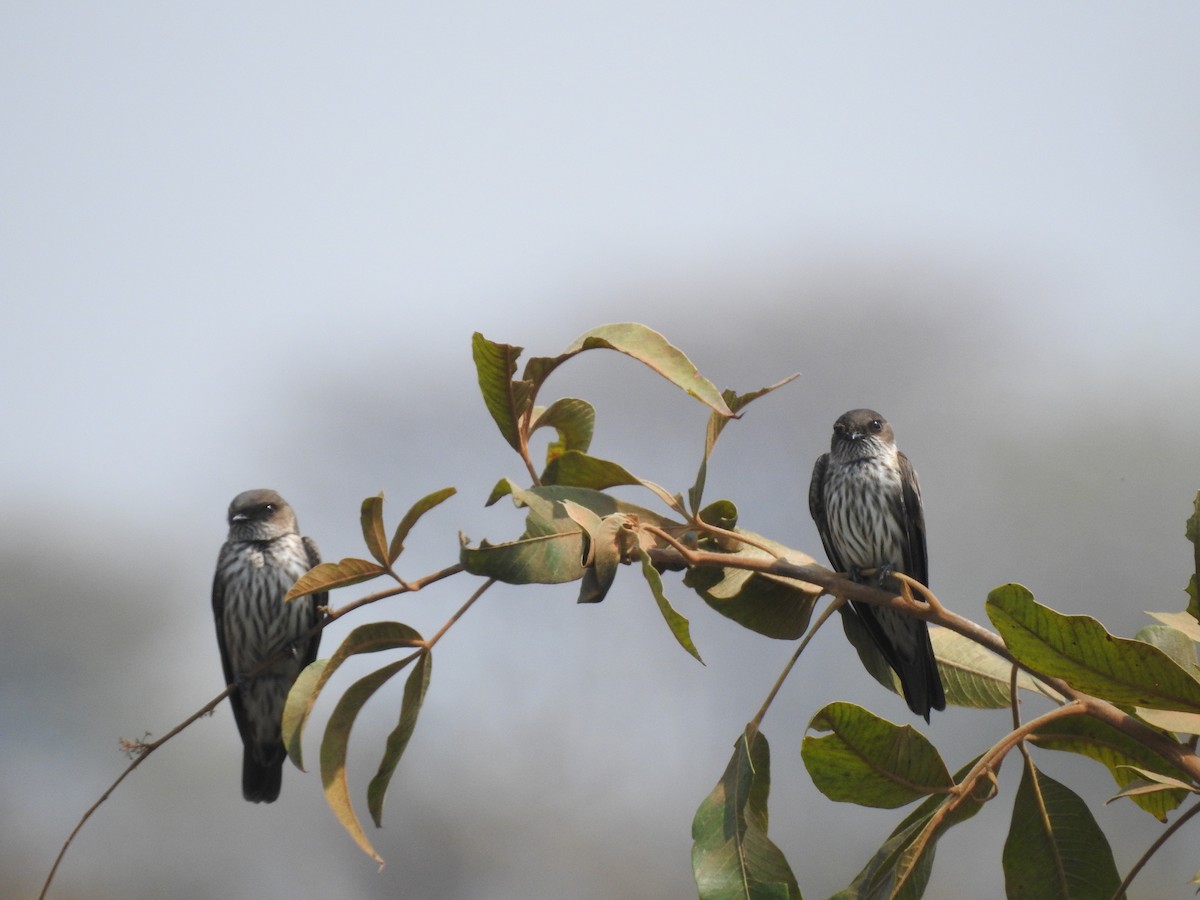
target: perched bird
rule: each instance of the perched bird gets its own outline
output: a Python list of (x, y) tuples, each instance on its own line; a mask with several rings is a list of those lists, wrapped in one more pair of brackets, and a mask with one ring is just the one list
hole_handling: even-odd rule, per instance
[[(856, 409), (843, 414), (834, 424), (830, 452), (817, 459), (810, 484), (809, 506), (831, 566), (862, 584), (862, 570), (878, 568), (877, 584), (899, 593), (899, 585), (889, 575), (898, 571), (928, 586), (928, 574), (924, 518), (918, 478), (908, 459), (896, 447), (892, 426), (878, 413), (868, 409)], [(909, 709), (929, 720), (930, 709), (945, 709), (944, 689), (938, 673), (926, 622), (888, 609), (853, 601), (842, 612), (862, 623), (875, 646), (899, 678)]]
[[(321, 633), (307, 635), (320, 618), (319, 608), (328, 603), (326, 591), (284, 603), (284, 597), (298, 579), (321, 560), (315, 542), (299, 534), (294, 511), (275, 491), (259, 489), (243, 492), (233, 499), (228, 511), (229, 535), (219, 554), (213, 586), (212, 599), (217, 636), (226, 683), (237, 685), (229, 700), (244, 745), (243, 796), (250, 802), (272, 802), (279, 796), (285, 751), (281, 735), (281, 719), (286, 697), (301, 670), (316, 658)], [(285, 654), (260, 673), (254, 670), (281, 651)]]

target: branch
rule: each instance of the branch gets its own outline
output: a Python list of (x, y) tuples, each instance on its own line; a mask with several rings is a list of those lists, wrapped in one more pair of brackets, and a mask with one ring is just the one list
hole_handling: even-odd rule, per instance
[[(65, 841), (57, 855), (39, 894), (39, 900), (46, 898), (57, 871), (70, 845), (91, 817), (129, 775), (152, 753), (199, 719), (211, 714), (237, 688), (237, 684), (228, 684), (223, 691), (159, 739), (151, 742), (122, 740), (122, 744), (133, 756), (133, 760), (82, 816)], [(392, 596), (417, 591), (428, 585), (463, 571), (463, 566), (455, 564), (411, 582), (403, 582), (398, 586), (363, 597), (327, 614), (316, 625), (297, 640), (302, 641), (321, 631), (342, 617), (364, 606)], [(294, 640), (245, 676), (251, 679), (284, 658), (290, 651)], [(468, 605), (492, 582), (488, 582), (480, 591), (473, 595)]]
[(814, 584), (836, 596), (890, 609), (945, 627), (977, 643), (1024, 670), (1053, 688), (1068, 700), (1083, 703), (1085, 713), (1125, 733), (1186, 774), (1195, 782), (1200, 783), (1200, 758), (1187, 747), (1161, 734), (1107, 701), (1079, 691), (1061, 679), (1038, 672), (1016, 660), (998, 635), (969, 620), (944, 608), (925, 587), (907, 579), (909, 586), (916, 584), (923, 595), (935, 601), (926, 603), (917, 602), (870, 585), (856, 583), (818, 565), (796, 565), (782, 560), (748, 557), (744, 555), (694, 550), (675, 544), (671, 550), (653, 549), (648, 552), (652, 562), (669, 567), (680, 565), (737, 568), (790, 578)]

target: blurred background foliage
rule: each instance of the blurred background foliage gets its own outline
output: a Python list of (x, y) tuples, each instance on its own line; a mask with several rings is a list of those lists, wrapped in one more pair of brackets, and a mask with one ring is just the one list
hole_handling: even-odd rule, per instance
[[(709, 465), (707, 497), (735, 500), (743, 527), (822, 556), (804, 504), (809, 473), (838, 413), (863, 404), (884, 411), (922, 476), (933, 588), (943, 603), (980, 622), (988, 590), (1015, 579), (1059, 611), (1098, 615), (1114, 633), (1134, 635), (1150, 610), (1183, 608), (1192, 559), (1182, 531), (1197, 485), (1200, 182), (1195, 169), (1198, 11), (1178, 6), (831, 9), (773, 2), (750, 9), (675, 3), (561, 7), (532, 4), (306, 10), (285, 6), (55, 8), (11, 5), (0, 12), (0, 110), (8, 124), (0, 169), (0, 291), (8, 312), (0, 343), (7, 439), (0, 447), (4, 627), (0, 642), (0, 868), (16, 897), (34, 893), (72, 824), (124, 764), (116, 739), (163, 732), (222, 688), (208, 597), (228, 499), (250, 486), (279, 489), (330, 560), (359, 553), (358, 502), (382, 489), (399, 507), (445, 484), (459, 489), (410, 536), (403, 575), (426, 574), (457, 559), (459, 529), (474, 539), (500, 533), (484, 501), (498, 477), (523, 475), (480, 401), (469, 346), (473, 330), (549, 356), (601, 321), (639, 320), (666, 334), (719, 386), (747, 390), (802, 372), (727, 429)], [(494, 589), (439, 647), (438, 669), (375, 841), (389, 865), (379, 874), (328, 816), (316, 778), (288, 770), (280, 803), (254, 808), (239, 799), (237, 734), (224, 707), (144, 765), (75, 842), (56, 883), (55, 897), (392, 896), (443, 898), (692, 896), (689, 823), (792, 647), (735, 628), (679, 589), (673, 594), (708, 665), (703, 669), (676, 647), (637, 574), (623, 571), (604, 605), (576, 607), (577, 586)], [(896, 813), (836, 808), (817, 794), (798, 760), (804, 724), (833, 698), (886, 711), (890, 700), (833, 631), (810, 650), (765, 723), (773, 747), (772, 834), (816, 897), (843, 886), (896, 823)], [(553, 396), (584, 396), (598, 408), (592, 451), (676, 491), (692, 484), (708, 412), (629, 360), (584, 356), (551, 378)], [(1008, 818), (986, 810), (944, 839), (927, 897), (956, 897), (963, 882), (1000, 888), (1000, 857), (974, 853)], [(954, 709), (928, 728), (952, 766), (1008, 726), (1000, 717)], [(1144, 815), (1125, 802), (1096, 811), (1123, 871), (1149, 842)], [(398, 601), (396, 616), (427, 634), (470, 593), (453, 581)], [(399, 701), (399, 681), (355, 731), (360, 796)], [(1146, 896), (1184, 896), (1195, 863), (1181, 840), (1137, 882)], [(1065, 757), (1044, 770), (1092, 800), (1111, 791), (1108, 773)], [(1016, 791), (1016, 766), (999, 783)]]

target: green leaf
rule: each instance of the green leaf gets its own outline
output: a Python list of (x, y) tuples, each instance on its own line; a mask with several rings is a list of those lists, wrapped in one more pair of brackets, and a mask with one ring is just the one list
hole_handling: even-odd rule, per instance
[(1193, 514), (1187, 521), (1185, 536), (1194, 546), (1194, 571), (1187, 588), (1189, 599), (1187, 612), (1195, 621), (1200, 621), (1200, 591), (1198, 587), (1200, 583), (1200, 491), (1194, 499), (1194, 509)]
[(859, 657), (860, 661), (867, 673), (879, 683), (896, 694), (902, 695), (902, 688), (898, 677), (888, 664), (860, 617), (845, 605), (839, 609), (841, 623), (845, 635)]
[(331, 715), (322, 740), (320, 755), (322, 782), (327, 803), (342, 825), (362, 851), (381, 865), (383, 861), (365, 835), (350, 799), (345, 767), (350, 733), (357, 716), (363, 706), (378, 689), (415, 658), (415, 654), (385, 666), (355, 682), (339, 699)]
[[(684, 577), (684, 584), (698, 593), (708, 605), (722, 615), (755, 632), (775, 639), (796, 640), (803, 636), (821, 589), (816, 585), (793, 579), (735, 568), (695, 567), (688, 570)], [(807, 555), (748, 531), (737, 529), (736, 533), (763, 545), (766, 549), (746, 543), (725, 550), (747, 558), (782, 559), (797, 565), (812, 565), (815, 561)]]
[[(1131, 766), (1167, 775), (1179, 775), (1178, 771), (1138, 741), (1094, 718), (1080, 715), (1056, 719), (1041, 726), (1028, 740), (1042, 749), (1074, 753), (1094, 760), (1106, 766), (1119, 787), (1124, 788), (1137, 777), (1129, 771)], [(1160, 793), (1155, 795), (1132, 798), (1137, 805), (1161, 821), (1165, 821), (1168, 812), (1176, 808), (1182, 800), (1182, 795)]]
[(1166, 791), (1177, 792), (1181, 795), (1200, 792), (1196, 787), (1177, 778), (1132, 766), (1122, 767), (1128, 770), (1136, 776), (1129, 786), (1105, 803), (1123, 796), (1131, 796)]
[(397, 559), (403, 551), (406, 538), (416, 523), (424, 514), (455, 494), (457, 490), (453, 487), (445, 487), (422, 498), (412, 505), (399, 524), (389, 546), (387, 557), (389, 565)]
[[(934, 858), (937, 840), (951, 827), (974, 816), (994, 794), (994, 782), (986, 781), (984, 785), (988, 792), (982, 795), (973, 794), (951, 809), (946, 807), (955, 800), (954, 795), (932, 794), (901, 822), (850, 885), (835, 895), (836, 900), (873, 900), (884, 897), (912, 900), (920, 898), (928, 881)], [(978, 760), (974, 760), (960, 769), (953, 779), (960, 784)]]
[(735, 416), (716, 387), (702, 375), (684, 353), (669, 343), (662, 335), (639, 323), (619, 323), (601, 326), (585, 333), (568, 348), (564, 357), (587, 350), (601, 348), (614, 350), (634, 358), (728, 419)]
[(580, 526), (587, 538), (584, 560), (585, 569), (578, 602), (589, 603), (602, 601), (613, 583), (620, 565), (630, 559), (632, 551), (637, 545), (636, 518), (620, 513), (615, 513), (602, 519), (590, 510), (569, 500), (563, 500), (562, 504), (567, 515)]
[(1149, 625), (1139, 630), (1135, 637), (1138, 640), (1151, 644), (1164, 652), (1182, 668), (1196, 677), (1200, 673), (1200, 669), (1197, 665), (1196, 645), (1183, 631), (1167, 625)]
[(1121, 881), (1108, 843), (1087, 806), (1075, 793), (1047, 776), (1027, 761), (1015, 800), (1010, 830), (1003, 851), (1006, 895), (1017, 900), (1111, 900)]
[(549, 445), (547, 451), (547, 464), (566, 451), (575, 451), (586, 453), (592, 440), (595, 422), (595, 411), (591, 404), (584, 400), (572, 398), (562, 398), (551, 404), (548, 408), (535, 410), (533, 417), (530, 433), (542, 427), (551, 427), (556, 430), (558, 439)]
[[(930, 626), (929, 631), (946, 697), (948, 704), (979, 709), (1007, 708), (1011, 704), (1010, 687), (1013, 664), (974, 641), (940, 626)], [(1018, 670), (1017, 683), (1019, 688), (1046, 696), (1058, 702), (1062, 699), (1058, 693), (1023, 670)]]
[[(705, 449), (694, 486), (688, 492), (689, 506), (694, 511), (699, 508), (706, 480), (707, 464), (717, 440), (730, 418), (715, 410), (710, 415), (706, 431)], [(729, 389), (722, 391), (722, 396), (728, 408), (734, 413), (738, 413), (752, 401), (789, 383), (800, 375), (796, 373), (787, 378), (770, 386), (740, 395)]]
[(345, 558), (336, 563), (323, 563), (315, 567), (300, 578), (285, 596), (285, 601), (291, 601), (303, 596), (322, 591), (339, 588), (367, 581), (386, 573), (386, 568), (381, 565), (357, 558)]
[(1200, 642), (1200, 622), (1196, 621), (1189, 612), (1149, 612), (1150, 616), (1160, 622), (1182, 633), (1193, 642)]
[(672, 633), (681, 646), (699, 662), (704, 663), (690, 636), (690, 622), (672, 607), (665, 595), (661, 577), (650, 561), (649, 556), (640, 548), (637, 553), (640, 558), (643, 574), (650, 587), (659, 609)]
[(644, 508), (618, 500), (602, 492), (585, 488), (549, 485), (528, 489), (519, 488), (511, 480), (502, 479), (492, 491), (493, 500), (510, 493), (515, 504), (528, 510), (524, 535), (520, 540), (497, 544), (482, 541), (477, 548), (469, 547), (464, 539), (460, 559), (467, 571), (513, 584), (540, 583), (564, 583), (583, 577), (587, 570), (583, 562), (586, 548), (585, 537), (580, 525), (566, 513), (563, 502), (570, 501), (593, 512), (602, 519), (618, 513), (625, 514), (644, 524), (652, 524), (669, 531), (682, 531), (685, 527)]
[(1135, 711), (1138, 717), (1154, 727), (1166, 731), (1192, 735), (1200, 735), (1200, 714), (1171, 711), (1140, 707), (1134, 707)]
[(1200, 713), (1200, 683), (1158, 648), (1140, 641), (1116, 637), (1108, 633), (1096, 619), (1085, 616), (1066, 616), (1038, 604), (1024, 586), (1011, 584), (995, 589), (989, 594), (986, 607), (989, 616), (1015, 657), (1034, 670), (1061, 678), (1081, 690), (1118, 704)]
[(513, 380), (518, 360), (523, 348), (489, 341), (479, 331), (472, 335), (472, 351), (480, 387), (485, 405), (506, 441), (520, 453), (521, 445), (519, 419), (528, 409), (532, 397), (529, 384)]
[(616, 463), (590, 456), (577, 450), (567, 450), (558, 455), (547, 464), (542, 476), (542, 484), (546, 486), (552, 485), (582, 487), (597, 490), (623, 485), (641, 485), (641, 480)]
[(476, 547), (470, 547), (464, 537), (459, 560), (467, 572), (510, 584), (551, 584), (566, 583), (583, 577), (587, 570), (581, 563), (584, 546), (584, 535), (578, 530), (573, 532), (544, 534), (494, 545), (485, 540)]
[(896, 808), (935, 793), (946, 793), (953, 785), (950, 774), (937, 751), (924, 736), (910, 726), (897, 726), (851, 703), (835, 702), (821, 709), (809, 723), (808, 729), (830, 733), (823, 737), (805, 736), (801, 750), (802, 759), (816, 787), (831, 800), (881, 808)]
[(737, 741), (732, 757), (720, 781), (698, 809), (692, 823), (692, 866), (700, 900), (798, 900), (801, 896), (796, 880), (781, 851), (767, 836), (768, 816), (767, 803), (770, 784), (770, 759), (768, 743), (764, 735), (747, 730)]
[(360, 519), (362, 531), (365, 543), (371, 555), (383, 566), (389, 565), (387, 540), (384, 528), (382, 511), (384, 498), (382, 493), (364, 499), (361, 505)]
[(405, 649), (423, 646), (423, 640), (418, 632), (406, 625), (394, 622), (377, 622), (358, 627), (349, 634), (330, 658), (316, 661), (305, 668), (289, 691), (283, 714), (283, 740), (289, 756), (297, 767), (303, 769), (301, 753), (301, 738), (308, 719), (322, 689), (344, 661), (356, 655), (396, 649)]
[(282, 739), (289, 759), (300, 771), (305, 771), (302, 756), (302, 735), (304, 726), (316, 700), (320, 687), (324, 682), (321, 676), (328, 663), (328, 659), (318, 659), (304, 668), (288, 692), (282, 716)]
[(369, 810), (376, 827), (382, 827), (382, 813), (385, 796), (396, 767), (408, 744), (416, 725), (417, 720), (430, 680), (432, 662), (431, 653), (423, 653), (418, 659), (406, 682), (398, 724), (388, 737), (385, 751), (376, 774), (369, 784), (367, 793)]

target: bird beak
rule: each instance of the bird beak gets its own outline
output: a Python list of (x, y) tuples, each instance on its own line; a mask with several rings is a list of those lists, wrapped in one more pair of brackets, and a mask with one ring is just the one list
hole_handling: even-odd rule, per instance
[(235, 522), (239, 522), (247, 520), (247, 515), (243, 513), (234, 513), (230, 518), (231, 523)]

